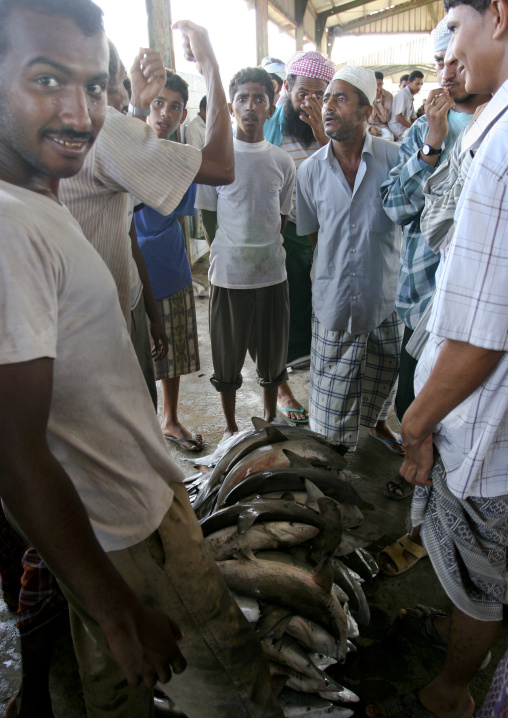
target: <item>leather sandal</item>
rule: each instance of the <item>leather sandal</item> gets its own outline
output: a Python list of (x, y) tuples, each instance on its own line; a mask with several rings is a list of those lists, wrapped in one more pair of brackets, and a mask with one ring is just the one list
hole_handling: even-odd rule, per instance
[[(409, 537), (409, 533), (402, 537), (379, 552), (376, 558), (382, 574), (388, 577), (397, 576), (405, 572), (411, 568), (421, 559), (428, 555), (424, 547), (414, 542)], [(387, 556), (396, 567), (396, 571), (391, 571), (384, 569), (382, 555)], [(404, 552), (408, 553), (416, 559), (410, 563), (403, 554)]]

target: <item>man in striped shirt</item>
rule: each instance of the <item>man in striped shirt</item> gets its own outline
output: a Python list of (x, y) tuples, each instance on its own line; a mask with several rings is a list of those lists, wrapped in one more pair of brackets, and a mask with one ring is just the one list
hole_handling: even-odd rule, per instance
[[(284, 86), (287, 100), (276, 108), (274, 115), (265, 123), (264, 133), (267, 140), (288, 152), (294, 161), (298, 172), (299, 166), (318, 149), (329, 142), (324, 130), (321, 114), (324, 93), (334, 74), (335, 65), (318, 52), (303, 52), (299, 51), (287, 62)], [(293, 204), (284, 233), (284, 248), (286, 252), (286, 267), (289, 286), (290, 312), (290, 324), (287, 362), (294, 363), (297, 359), (309, 359), (312, 334), (312, 288), (310, 274), (313, 257), (313, 249), (308, 237), (298, 235), (296, 231), (296, 180), (293, 192)], [(278, 407), (291, 421), (308, 422), (308, 414), (293, 395), (288, 382), (283, 382), (278, 389)]]

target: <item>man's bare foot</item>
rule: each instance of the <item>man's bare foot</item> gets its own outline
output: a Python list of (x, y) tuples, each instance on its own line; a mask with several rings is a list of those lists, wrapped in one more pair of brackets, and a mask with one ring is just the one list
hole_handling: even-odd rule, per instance
[(164, 436), (171, 440), (178, 440), (185, 439), (188, 441), (178, 442), (181, 447), (189, 451), (200, 451), (203, 446), (203, 440), (202, 435), (198, 434), (194, 435), (179, 422), (165, 422), (162, 426), (162, 431)]
[(277, 393), (277, 405), (280, 411), (283, 409), (288, 409), (291, 411), (284, 411), (283, 413), (285, 417), (291, 421), (297, 421), (308, 420), (309, 415), (306, 409), (302, 412), (302, 403), (296, 400), (287, 381), (279, 385)]
[(37, 700), (32, 702), (23, 699), (20, 692), (10, 700), (6, 705), (5, 718), (54, 718), (49, 691), (47, 696), (37, 696)]
[(392, 430), (386, 423), (385, 421), (378, 421), (375, 427), (369, 429), (371, 436), (385, 443), (388, 449), (394, 453), (404, 456), (405, 452), (402, 446), (400, 435)]
[[(431, 616), (427, 619), (431, 623), (434, 630), (444, 644), (447, 644), (450, 625), (450, 617), (445, 615), (437, 615)], [(408, 616), (408, 609), (400, 609), (398, 613), (398, 618), (403, 621), (406, 616)]]
[(219, 443), (220, 444), (227, 440), (236, 434), (240, 433), (237, 427), (236, 430), (232, 430), (226, 429), (223, 434), (223, 435)]

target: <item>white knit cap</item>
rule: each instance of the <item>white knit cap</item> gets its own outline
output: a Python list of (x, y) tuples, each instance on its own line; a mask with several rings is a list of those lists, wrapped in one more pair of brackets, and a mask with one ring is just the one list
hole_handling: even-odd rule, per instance
[(364, 93), (371, 105), (376, 97), (377, 87), (376, 79), (374, 71), (367, 68), (346, 65), (336, 72), (332, 80), (342, 80), (349, 83)]
[(452, 33), (450, 31), (447, 26), (447, 16), (445, 16), (438, 24), (432, 32), (432, 36), (434, 44), (434, 51), (438, 52), (447, 50), (449, 44), (452, 37)]

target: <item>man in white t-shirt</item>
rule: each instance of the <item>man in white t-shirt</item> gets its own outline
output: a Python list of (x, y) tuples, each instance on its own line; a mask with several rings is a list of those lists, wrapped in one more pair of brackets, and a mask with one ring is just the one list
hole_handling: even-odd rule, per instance
[(284, 250), (281, 232), (291, 208), (293, 187), (296, 171), (294, 163), (287, 153), (264, 139), (264, 121), (273, 114), (274, 89), (270, 76), (262, 68), (247, 68), (236, 73), (230, 83), (230, 110), (238, 124), (234, 141), (235, 157), (235, 181), (230, 185), (217, 188), (215, 204), (199, 207), (217, 212), (218, 228), (211, 245), (209, 279), (211, 284), (210, 301), (210, 331), (214, 373), (210, 381), (220, 393), (226, 424), (224, 438), (238, 431), (235, 415), (235, 393), (242, 383), (241, 370), (248, 350), (255, 362), (260, 384), (263, 388), (264, 418), (271, 422), (276, 416), (277, 387), (287, 379), (286, 362), (289, 325), (289, 302)]
[[(0, 494), (10, 515), (56, 575), (71, 606), (73, 633), (88, 710), (115, 718), (148, 718), (155, 681), (166, 683), (175, 672), (168, 691), (188, 716), (200, 716), (205, 704), (207, 716), (283, 716), (271, 695), (268, 670), (257, 641), (232, 599), (211, 556), (207, 552), (177, 467), (171, 462), (120, 310), (116, 286), (104, 263), (57, 197), (59, 179), (77, 174), (105, 119), (109, 56), (99, 8), (88, 0), (7, 0), (0, 4), (1, 57), (0, 172), (0, 305), (2, 309), (2, 342), (0, 346)], [(219, 72), (205, 30), (187, 22), (181, 24), (189, 56), (206, 72)], [(31, 709), (35, 716), (52, 716), (49, 695)], [(224, 124), (225, 139), (231, 141), (228, 113), (218, 111), (216, 121)]]
[(424, 76), (421, 71), (415, 70), (409, 76), (407, 85), (395, 96), (392, 104), (391, 115), (388, 126), (396, 141), (402, 140), (406, 135), (408, 130), (417, 118), (414, 108), (414, 96), (419, 93), (423, 83)]

